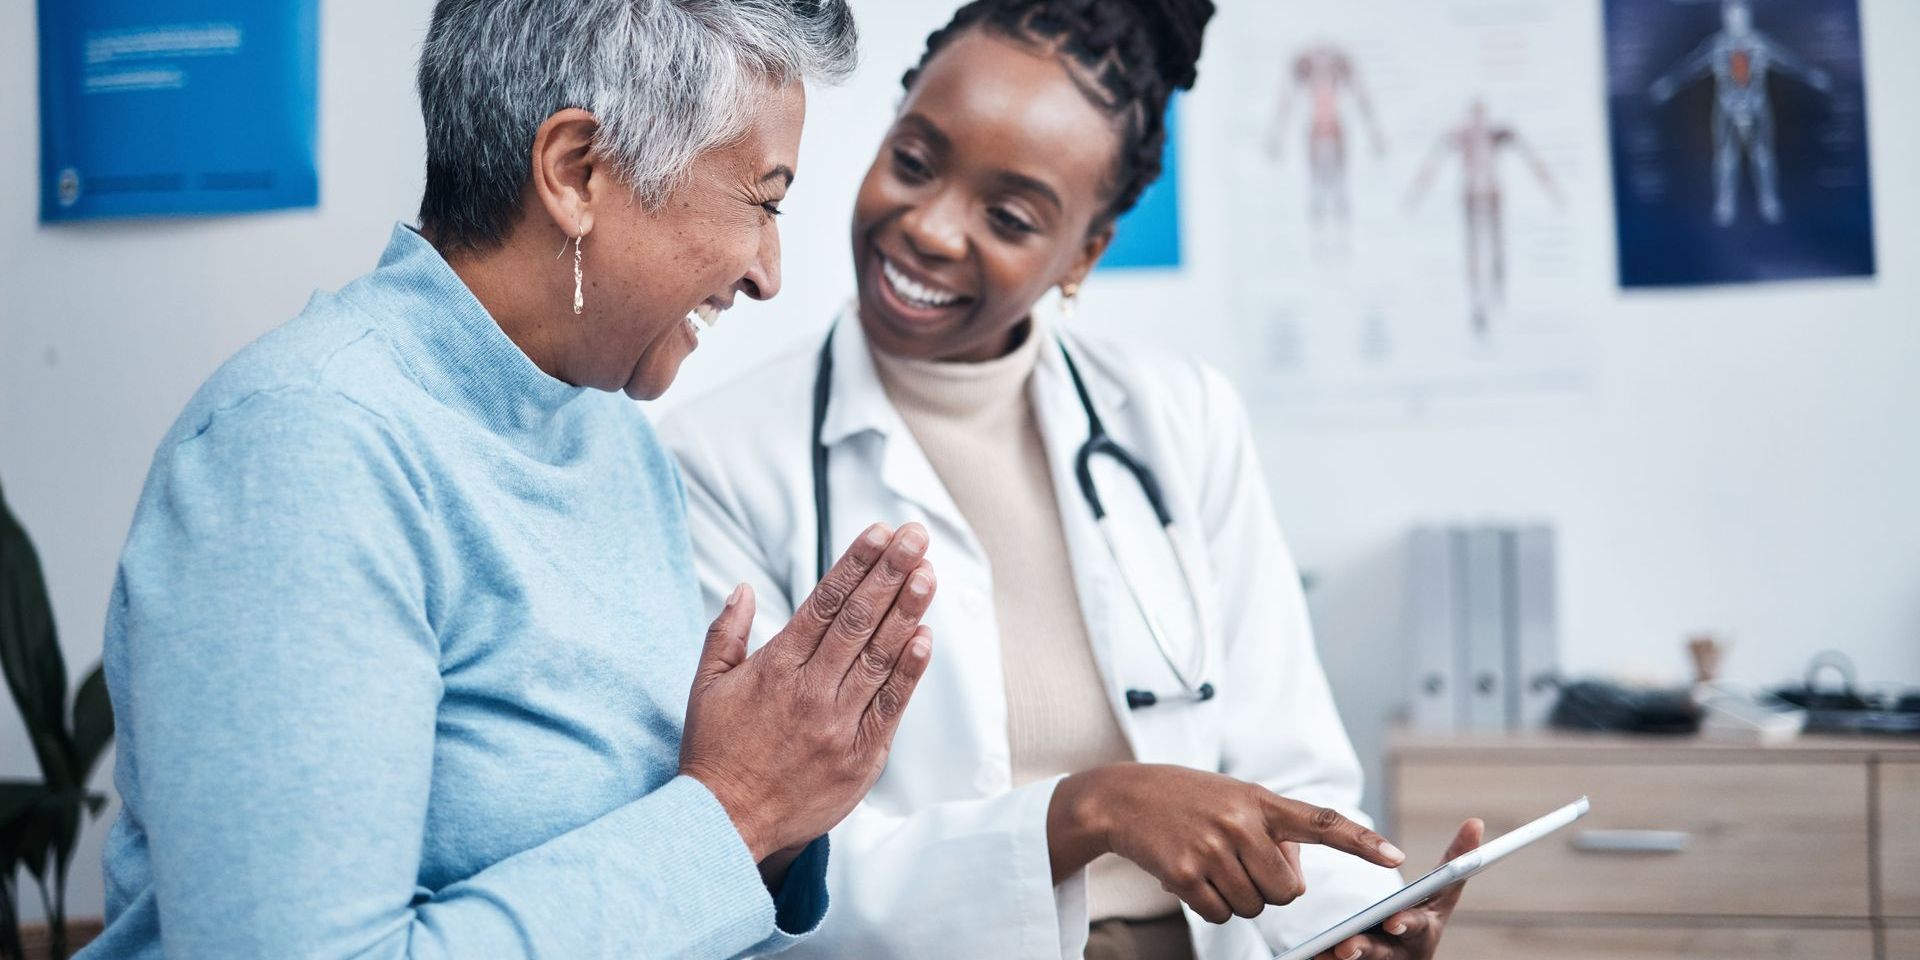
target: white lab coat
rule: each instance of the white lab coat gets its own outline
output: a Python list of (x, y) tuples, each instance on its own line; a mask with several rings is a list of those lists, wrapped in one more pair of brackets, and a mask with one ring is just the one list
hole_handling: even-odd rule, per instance
[[(899, 726), (888, 765), (866, 800), (831, 834), (830, 911), (819, 933), (787, 955), (797, 957), (1080, 957), (1089, 925), (1084, 871), (1057, 886), (1052, 881), (1044, 821), (1057, 777), (1012, 788), (1001, 648), (994, 611), (990, 561), (879, 382), (858, 319), (848, 309), (836, 322), (831, 398), (822, 436), (829, 450), (833, 558), (869, 523), (920, 521), (929, 530), (939, 590), (926, 619), (935, 638), (932, 662)], [(1224, 377), (1199, 363), (1070, 334), (1067, 341), (1110, 435), (1155, 471), (1198, 571), (1211, 615), (1213, 701), (1126, 709), (1124, 689), (1179, 690), (1135, 611), (1074, 478), (1074, 458), (1088, 428), (1057, 343), (1045, 343), (1030, 388), (1049, 460), (1085, 623), (1123, 730), (1137, 760), (1219, 771), (1359, 818), (1360, 774), (1315, 650), (1296, 567), (1279, 533), (1242, 406)], [(660, 433), (682, 464), (701, 585), (711, 611), (743, 580), (758, 598), (754, 647), (782, 626), (816, 581), (815, 522), (810, 462), (810, 410), (819, 344), (814, 342), (667, 416)], [(1323, 848), (1305, 847), (1302, 858), (1309, 893), (1291, 905), (1216, 927), (1187, 912), (1197, 953), (1207, 960), (1267, 957), (1266, 947), (1301, 940), (1397, 888), (1397, 874)], [(1122, 532), (1122, 557), (1167, 557), (1163, 535), (1132, 478), (1102, 457), (1093, 471), (1103, 499)], [(1135, 575), (1154, 609), (1175, 622), (1189, 609), (1179, 576)]]

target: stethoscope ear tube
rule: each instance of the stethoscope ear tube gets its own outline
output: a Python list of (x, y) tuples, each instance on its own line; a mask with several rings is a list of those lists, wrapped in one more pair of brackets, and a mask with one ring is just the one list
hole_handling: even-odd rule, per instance
[(824, 424), (830, 398), (833, 363), (833, 333), (830, 329), (820, 351), (812, 397), (811, 464), (815, 509), (817, 570), (816, 583), (824, 579), (829, 567), (831, 534), (830, 500), (828, 496), (828, 449), (824, 441)]
[(1165, 529), (1173, 524), (1170, 512), (1166, 506), (1156, 476), (1095, 424), (1099, 432), (1090, 435), (1076, 457), (1076, 475), (1084, 497), (1092, 508), (1096, 520), (1102, 520), (1107, 516), (1091, 475), (1091, 459), (1103, 453), (1118, 463), (1133, 476), (1161, 526)]

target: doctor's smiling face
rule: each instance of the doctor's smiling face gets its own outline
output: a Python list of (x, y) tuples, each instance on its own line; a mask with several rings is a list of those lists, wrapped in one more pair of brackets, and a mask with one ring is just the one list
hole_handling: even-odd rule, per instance
[(1050, 47), (974, 26), (941, 48), (915, 77), (857, 197), (851, 229), (862, 327), (879, 350), (918, 359), (979, 361), (1001, 356), (1015, 345), (1022, 323), (1048, 288), (1081, 282), (1111, 240), (1113, 188), (1121, 136), (1115, 118), (1089, 99), (1084, 78)]

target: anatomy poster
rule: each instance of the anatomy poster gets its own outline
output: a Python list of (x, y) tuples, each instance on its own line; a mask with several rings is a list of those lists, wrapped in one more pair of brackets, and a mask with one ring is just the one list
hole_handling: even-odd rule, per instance
[(1235, 112), (1227, 135), (1232, 167), (1236, 303), (1252, 394), (1286, 407), (1335, 414), (1418, 416), (1449, 402), (1563, 391), (1584, 384), (1590, 352), (1586, 333), (1592, 310), (1611, 288), (1599, 19), (1592, 5), (1564, 0), (1281, 0), (1234, 8), (1238, 23), (1226, 32), (1234, 86), (1252, 106)]
[(1865, 97), (1857, 0), (1606, 0), (1605, 18), (1608, 91), (1618, 229), (1620, 283), (1624, 286), (1663, 286), (1866, 275), (1875, 273)]

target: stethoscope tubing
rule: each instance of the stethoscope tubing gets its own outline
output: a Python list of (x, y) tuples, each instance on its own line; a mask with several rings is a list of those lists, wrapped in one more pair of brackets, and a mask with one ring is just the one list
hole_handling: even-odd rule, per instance
[[(1124, 692), (1129, 710), (1174, 701), (1202, 702), (1214, 698), (1215, 686), (1206, 679), (1211, 671), (1211, 653), (1206, 612), (1195, 573), (1154, 472), (1108, 435), (1083, 379), (1063, 339), (1058, 345), (1088, 422), (1088, 436), (1075, 455), (1075, 479), (1135, 609), (1142, 618), (1159, 655), (1181, 687), (1177, 694), (1130, 688)], [(1170, 544), (1195, 616), (1197, 661), (1192, 672), (1180, 662), (1158, 618), (1152, 612), (1121, 559), (1110, 525), (1108, 514), (1092, 475), (1092, 459), (1103, 454), (1122, 466), (1137, 482)], [(823, 579), (830, 566), (831, 500), (828, 476), (829, 452), (822, 436), (831, 395), (833, 364), (833, 333), (830, 329), (818, 355), (812, 400), (810, 456), (815, 513), (816, 579)]]

